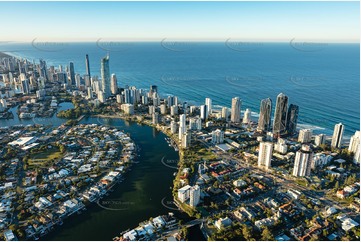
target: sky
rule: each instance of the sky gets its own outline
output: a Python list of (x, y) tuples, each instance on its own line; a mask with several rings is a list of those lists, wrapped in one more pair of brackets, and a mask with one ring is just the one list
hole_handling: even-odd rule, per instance
[(100, 2), (0, 2), (1, 16), (2, 21), (0, 27), (0, 41), (30, 41), (36, 38), (40, 41), (93, 41), (99, 39), (143, 41), (158, 41), (164, 38), (178, 40), (211, 41), (223, 41), (230, 38), (239, 40), (281, 42), (293, 39), (320, 42), (359, 42), (360, 28), (359, 18), (360, 12), (359, 2)]

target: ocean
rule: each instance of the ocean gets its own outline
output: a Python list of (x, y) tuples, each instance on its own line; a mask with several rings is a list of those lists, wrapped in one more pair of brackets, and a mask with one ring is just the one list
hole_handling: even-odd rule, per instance
[(289, 97), (289, 102), (300, 106), (298, 128), (312, 128), (315, 133), (324, 133), (328, 135), (332, 135), (334, 124), (341, 122), (345, 125), (345, 138), (348, 139), (355, 131), (360, 129), (360, 55), (359, 44), (310, 43), (300, 42), (293, 40), (289, 43), (262, 43), (240, 42), (229, 40), (222, 42), (180, 42), (164, 40), (157, 42), (114, 42), (99, 40), (93, 43), (78, 43), (40, 42), (36, 40), (30, 43), (0, 43), (0, 52), (6, 53), (38, 62), (40, 58), (46, 60), (48, 65), (67, 65), (70, 61), (74, 62), (75, 71), (81, 75), (85, 73), (85, 55), (89, 54), (91, 74), (100, 76), (100, 59), (109, 53), (110, 59), (110, 72), (116, 74), (119, 86), (129, 85), (148, 89), (150, 85), (157, 85), (159, 93), (164, 96), (169, 95), (176, 95), (183, 101), (197, 105), (204, 103), (205, 97), (210, 97), (215, 108), (222, 106), (231, 106), (231, 98), (237, 96), (242, 99), (242, 111), (250, 107), (254, 118), (256, 121), (259, 110), (260, 100), (268, 97), (272, 99), (274, 108), (277, 95), (282, 92)]

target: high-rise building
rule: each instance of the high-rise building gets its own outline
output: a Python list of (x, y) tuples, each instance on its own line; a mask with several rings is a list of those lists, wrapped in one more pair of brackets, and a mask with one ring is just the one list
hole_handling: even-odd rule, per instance
[(113, 73), (111, 76), (111, 94), (113, 94), (113, 95), (117, 94), (118, 90), (117, 82), (117, 78), (115, 74)]
[(222, 119), (225, 119), (223, 120), (228, 121), (229, 113), (228, 112), (228, 108), (226, 107), (222, 107), (222, 114), (221, 115)]
[(186, 132), (182, 134), (182, 138), (181, 141), (182, 147), (186, 149), (189, 148), (189, 147), (191, 143), (191, 133), (188, 131), (186, 131)]
[(189, 203), (191, 207), (195, 207), (199, 204), (200, 198), (200, 187), (197, 185), (194, 186), (190, 188), (190, 192), (189, 196), (190, 200)]
[(246, 109), (246, 111), (245, 111), (242, 123), (245, 124), (249, 124), (251, 121), (251, 111), (250, 109)]
[(342, 138), (344, 130), (344, 125), (341, 123), (337, 124), (336, 124), (334, 128), (334, 131), (331, 144), (331, 147), (336, 148), (341, 148), (342, 142)]
[(212, 100), (210, 98), (206, 98), (205, 100), (205, 104), (207, 107), (207, 111), (208, 115), (210, 115), (212, 111)]
[(166, 115), (167, 113), (167, 108), (166, 104), (162, 104), (161, 106), (160, 104), (160, 111), (162, 115)]
[(240, 121), (241, 105), (241, 99), (238, 97), (234, 97), (233, 99), (232, 97), (232, 101), (231, 116), (231, 122), (235, 123), (239, 123)]
[(275, 110), (274, 120), (273, 127), (273, 133), (276, 134), (280, 134), (278, 135), (285, 133), (286, 129), (287, 114), (288, 102), (288, 97), (282, 93), (280, 93), (277, 97), (276, 105)]
[(206, 120), (208, 118), (208, 114), (207, 107), (206, 105), (201, 105), (200, 108), (200, 115), (202, 120)]
[(159, 123), (159, 116), (158, 112), (154, 112), (152, 115), (152, 123), (155, 125)]
[(179, 117), (179, 140), (181, 140), (183, 135), (186, 131), (187, 130), (186, 127), (186, 116), (185, 114), (181, 114)]
[(177, 132), (177, 124), (173, 119), (170, 124), (171, 133), (174, 134)]
[(354, 163), (360, 163), (360, 142), (361, 138), (360, 135), (360, 131), (356, 131), (354, 135), (351, 137), (348, 150), (349, 152), (353, 152), (354, 154)]
[(200, 119), (198, 115), (197, 117), (191, 118), (189, 120), (189, 129), (192, 130), (201, 130), (202, 128), (202, 122), (201, 117)]
[(171, 109), (170, 112), (172, 116), (174, 116), (178, 115), (178, 106), (174, 105), (170, 107), (172, 108)]
[(312, 130), (310, 129), (303, 129), (299, 131), (298, 142), (303, 143), (307, 143), (311, 142), (312, 134)]
[(313, 153), (311, 150), (309, 145), (303, 145), (301, 149), (300, 150), (296, 152), (293, 171), (293, 176), (299, 177), (304, 176), (310, 176), (311, 169), (313, 157)]
[(271, 118), (272, 106), (272, 102), (270, 98), (265, 99), (261, 100), (260, 109), (260, 115), (259, 117), (257, 130), (259, 131), (266, 132), (270, 130), (271, 124)]
[(286, 140), (281, 138), (279, 138), (277, 142), (274, 146), (275, 151), (279, 152), (281, 154), (286, 154), (287, 152), (287, 147)]
[(132, 115), (134, 114), (134, 105), (132, 104), (122, 104), (121, 107), (122, 111), (123, 110), (125, 114)]
[(89, 62), (89, 58), (88, 54), (86, 54), (86, 58), (85, 62), (86, 66), (86, 75), (90, 78), (91, 77), (90, 68)]
[(325, 143), (326, 139), (326, 135), (324, 134), (320, 134), (315, 136), (315, 140), (314, 142), (316, 146), (319, 146)]
[(299, 110), (299, 106), (292, 104), (291, 103), (288, 109), (287, 120), (287, 132), (292, 135), (296, 133), (297, 123)]
[(30, 93), (30, 89), (29, 80), (27, 79), (22, 81), (21, 82), (22, 91), (24, 94), (28, 94)]
[(212, 143), (215, 144), (222, 144), (224, 141), (224, 132), (222, 130), (218, 129), (213, 131), (212, 132)]
[(356, 131), (354, 135), (351, 137), (349, 145), (348, 151), (351, 152), (355, 153), (360, 145), (360, 131)]
[(76, 85), (75, 76), (74, 64), (75, 63), (71, 62), (69, 64), (69, 70), (71, 85), (75, 85), (74, 86)]
[(107, 56), (101, 59), (101, 70), (102, 86), (102, 90), (104, 94), (105, 98), (107, 98), (111, 96), (110, 79), (109, 59), (109, 55), (107, 55)]
[(264, 167), (267, 171), (271, 166), (271, 162), (273, 150), (273, 143), (271, 142), (260, 142), (258, 160), (258, 167)]
[(158, 89), (156, 85), (151, 85), (150, 88), (149, 94), (151, 97), (154, 93), (158, 93)]

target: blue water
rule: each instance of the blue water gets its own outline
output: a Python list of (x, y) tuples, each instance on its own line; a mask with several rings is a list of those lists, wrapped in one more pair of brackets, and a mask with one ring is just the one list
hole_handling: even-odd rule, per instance
[(289, 96), (290, 103), (300, 105), (299, 122), (299, 128), (309, 127), (313, 128), (315, 133), (321, 133), (332, 134), (334, 125), (340, 122), (346, 124), (345, 134), (347, 138), (360, 128), (360, 79), (359, 44), (324, 44), (317, 46), (296, 46), (291, 43), (249, 43), (243, 46), (236, 43), (175, 43), (171, 42), (135, 43), (112, 43), (100, 41), (97, 43), (60, 43), (44, 46), (38, 43), (18, 44), (0, 44), (0, 51), (38, 61), (39, 57), (45, 59), (49, 65), (67, 65), (70, 60), (74, 62), (76, 73), (85, 74), (85, 54), (89, 54), (91, 74), (100, 76), (100, 58), (110, 53), (110, 71), (117, 74), (119, 85), (134, 85), (140, 88), (149, 88), (150, 84), (158, 85), (159, 92), (164, 95), (169, 94), (177, 95), (180, 99), (196, 104), (203, 103), (206, 97), (212, 98), (214, 105), (231, 106), (231, 97), (238, 96), (243, 100), (242, 109), (250, 108), (256, 118), (261, 99), (270, 97), (275, 104), (276, 97), (281, 91)]

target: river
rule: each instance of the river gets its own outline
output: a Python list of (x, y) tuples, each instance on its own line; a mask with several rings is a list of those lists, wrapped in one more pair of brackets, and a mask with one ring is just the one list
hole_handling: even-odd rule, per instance
[[(97, 204), (92, 204), (80, 215), (76, 214), (65, 220), (62, 226), (58, 226), (41, 240), (56, 240), (60, 241), (69, 240), (110, 240), (121, 232), (127, 229), (136, 227), (139, 223), (149, 218), (173, 212), (179, 217), (188, 220), (188, 216), (177, 211), (172, 203), (172, 197), (171, 190), (173, 178), (173, 173), (176, 172), (176, 163), (179, 159), (179, 154), (173, 148), (169, 146), (165, 140), (165, 135), (154, 128), (144, 125), (117, 119), (86, 117), (79, 123), (95, 123), (109, 126), (117, 128), (129, 134), (140, 149), (139, 156), (136, 160), (137, 162), (125, 176), (125, 180), (121, 183), (117, 185), (112, 193)], [(51, 124), (55, 127), (60, 125), (66, 121), (65, 119), (57, 118), (55, 114), (52, 118), (35, 118), (32, 120), (23, 120), (18, 118), (16, 112), (17, 106), (10, 109), (14, 114), (14, 119), (6, 120), (0, 120), (0, 126), (8, 126), (20, 124), (26, 125), (35, 123), (42, 124)], [(192, 229), (191, 239), (198, 240), (203, 238), (198, 228)], [(58, 110), (65, 110), (73, 107), (72, 103), (61, 103)]]

